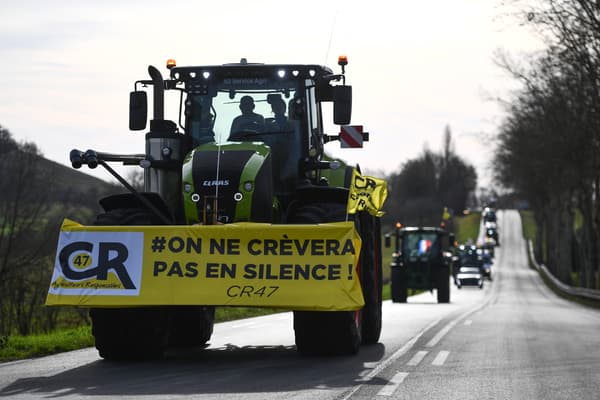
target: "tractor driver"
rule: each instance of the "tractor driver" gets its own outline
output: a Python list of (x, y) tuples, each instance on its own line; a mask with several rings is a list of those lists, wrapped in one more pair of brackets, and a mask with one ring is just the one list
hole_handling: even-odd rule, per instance
[(288, 120), (287, 116), (285, 115), (286, 109), (286, 105), (280, 94), (269, 94), (267, 97), (267, 102), (271, 105), (274, 118), (266, 118), (266, 127), (267, 131), (272, 132), (283, 132), (292, 131), (293, 127)]
[(193, 101), (191, 115), (191, 125), (192, 137), (194, 146), (204, 143), (214, 141), (214, 133), (213, 129), (214, 123), (214, 116), (211, 112), (212, 98), (205, 96), (196, 96)]
[(259, 133), (264, 132), (265, 124), (264, 117), (261, 115), (254, 112), (255, 105), (252, 96), (246, 95), (241, 98), (239, 107), (242, 113), (233, 120), (230, 131), (230, 139), (233, 140), (239, 139), (243, 137), (244, 133)]

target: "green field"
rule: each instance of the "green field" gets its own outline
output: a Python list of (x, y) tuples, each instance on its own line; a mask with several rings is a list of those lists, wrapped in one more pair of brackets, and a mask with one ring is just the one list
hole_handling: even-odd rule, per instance
[(531, 240), (535, 241), (536, 237), (536, 229), (532, 211), (520, 211), (521, 219), (522, 221), (523, 235), (526, 240), (532, 239)]
[(455, 227), (456, 240), (460, 243), (465, 243), (468, 239), (472, 239), (475, 242), (479, 234), (481, 215), (479, 212), (473, 212), (467, 215), (459, 217), (455, 217), (453, 222)]

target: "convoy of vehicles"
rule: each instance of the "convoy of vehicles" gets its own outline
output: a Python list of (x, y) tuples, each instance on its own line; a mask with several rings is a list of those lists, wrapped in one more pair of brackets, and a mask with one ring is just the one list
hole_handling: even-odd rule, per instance
[[(147, 121), (147, 94), (140, 88), (153, 87), (153, 117), (147, 134), (145, 154), (129, 155), (73, 150), (70, 156), (73, 167), (102, 165), (131, 192), (99, 200), (105, 212), (97, 217), (96, 226), (138, 227), (187, 226), (229, 226), (233, 230), (244, 229), (240, 222), (262, 223), (284, 226), (312, 224), (316, 233), (322, 224), (345, 221), (352, 221), (361, 241), (357, 270), (364, 307), (324, 312), (321, 308), (301, 307), (293, 311), (296, 348), (303, 354), (354, 354), (360, 345), (378, 342), (381, 330), (381, 297), (382, 289), (380, 219), (363, 210), (348, 216), (347, 205), (351, 183), (358, 168), (330, 158), (324, 152), (325, 144), (342, 136), (325, 134), (322, 103), (333, 102), (333, 120), (336, 125), (349, 125), (351, 113), (351, 88), (345, 81), (346, 58), (339, 58), (342, 74), (335, 74), (329, 68), (316, 65), (250, 64), (243, 58), (240, 63), (213, 66), (179, 67), (169, 61), (170, 77), (166, 80), (156, 68), (149, 66), (150, 79), (138, 80), (130, 97), (130, 130), (145, 130)], [(204, 346), (212, 335), (216, 304), (197, 302), (171, 304), (167, 301), (133, 307), (118, 300), (109, 307), (91, 307), (92, 333), (101, 356), (108, 359), (137, 359), (161, 356), (168, 346)], [(454, 234), (437, 227), (398, 227), (394, 234), (391, 274), (391, 292), (393, 302), (407, 302), (408, 289), (437, 290), (437, 302), (450, 302), (450, 273), (458, 288), (471, 284), (482, 288), (484, 275), (491, 279), (491, 254), (473, 246), (454, 247)], [(138, 192), (106, 163), (117, 162), (144, 167), (144, 192)], [(84, 263), (78, 272), (68, 264), (73, 261), (60, 254), (59, 262), (73, 277), (90, 276), (107, 279), (108, 270), (101, 271)], [(486, 237), (498, 245), (495, 210), (486, 209), (482, 217), (486, 225)], [(180, 111), (174, 120), (165, 119), (165, 92), (176, 92)], [(104, 263), (118, 272), (122, 259), (109, 259), (110, 249), (105, 249)], [(360, 146), (369, 136), (354, 128), (354, 141)], [(386, 235), (386, 247), (392, 247), (392, 235)], [(172, 264), (170, 272), (183, 274)], [(191, 267), (186, 264), (186, 274), (193, 274)], [(280, 272), (279, 277), (289, 277), (288, 272)], [(340, 247), (330, 247), (328, 251), (337, 251)], [(161, 269), (155, 263), (154, 274)]]
[(473, 285), (483, 289), (484, 279), (492, 280), (492, 270), (495, 247), (499, 245), (499, 238), (497, 228), (497, 218), (495, 210), (489, 207), (485, 207), (482, 213), (482, 229), (484, 229), (484, 243), (478, 246), (471, 243), (459, 246), (455, 257), (454, 272), (454, 279), (455, 285), (459, 288), (466, 285)]

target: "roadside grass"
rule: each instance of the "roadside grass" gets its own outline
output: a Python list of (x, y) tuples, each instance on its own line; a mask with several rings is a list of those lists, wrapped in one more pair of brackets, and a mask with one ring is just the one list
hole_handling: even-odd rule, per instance
[[(531, 239), (534, 249), (536, 244), (536, 228), (532, 212), (527, 210), (520, 210), (519, 212), (521, 219), (523, 236), (527, 244)], [(530, 268), (534, 268), (530, 253), (527, 251)]]
[[(600, 302), (570, 295), (558, 289), (552, 281), (543, 273), (539, 273), (539, 275), (545, 283), (547, 287), (551, 289), (556, 295), (570, 301), (576, 302), (583, 305), (597, 309), (600, 308)], [(536, 228), (533, 216), (533, 212), (528, 210), (521, 210), (520, 213), (522, 222), (523, 234), (525, 241), (532, 240), (535, 249), (536, 233)], [(571, 275), (572, 281), (571, 285), (578, 286), (580, 278), (578, 272), (572, 272)], [(529, 252), (527, 252), (531, 269), (535, 269), (533, 265), (533, 260), (531, 260)]]
[(24, 336), (15, 335), (0, 337), (0, 361), (6, 361), (38, 357), (89, 347), (94, 345), (93, 337), (90, 326), (81, 326), (73, 328), (62, 329), (46, 334), (40, 334)]
[(476, 242), (479, 234), (480, 225), (481, 217), (481, 213), (477, 212), (472, 212), (467, 215), (456, 217), (453, 218), (453, 224), (454, 224), (456, 240), (460, 243), (465, 243), (468, 239), (472, 239), (474, 243)]
[(534, 219), (532, 211), (526, 210), (521, 210), (520, 212), (522, 224), (523, 235), (526, 240), (531, 239), (535, 247), (536, 233), (536, 228)]

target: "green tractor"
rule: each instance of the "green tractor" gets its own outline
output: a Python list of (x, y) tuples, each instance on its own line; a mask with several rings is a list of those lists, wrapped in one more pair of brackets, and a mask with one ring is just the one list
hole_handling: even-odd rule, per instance
[[(171, 59), (167, 64), (171, 76), (165, 80), (157, 68), (149, 66), (150, 79), (138, 80), (130, 97), (130, 130), (146, 130), (148, 101), (144, 87), (152, 87), (154, 113), (146, 137), (145, 154), (129, 155), (73, 150), (70, 156), (73, 168), (103, 166), (131, 192), (99, 200), (105, 212), (97, 217), (96, 225), (206, 225), (254, 222), (284, 225), (353, 221), (362, 242), (358, 268), (365, 306), (358, 311), (332, 311), (294, 310), (295, 343), (300, 354), (355, 354), (361, 344), (377, 343), (381, 329), (381, 292), (382, 288), (380, 220), (365, 211), (348, 216), (346, 209), (351, 178), (355, 168), (325, 154), (324, 145), (341, 137), (325, 134), (322, 103), (332, 103), (333, 123), (344, 127), (351, 122), (351, 87), (345, 83), (346, 57), (340, 57), (341, 73), (337, 74), (327, 67), (316, 65), (272, 65), (248, 63), (245, 59), (233, 64), (198, 66), (177, 66)], [(215, 305), (167, 305), (139, 307), (91, 308), (92, 331), (99, 354), (106, 359), (135, 359), (161, 356), (168, 346), (204, 346), (212, 336)], [(144, 192), (138, 192), (110, 166), (108, 161), (140, 166), (144, 169)], [(173, 120), (165, 118), (165, 102), (170, 94), (172, 101), (171, 106), (179, 111)], [(360, 129), (353, 145), (369, 138)]]
[[(393, 302), (406, 303), (409, 288), (413, 289), (430, 290), (437, 289), (437, 303), (450, 303), (450, 280), (452, 260), (452, 249), (454, 245), (454, 234), (450, 233), (443, 229), (435, 227), (402, 227), (398, 225), (394, 234), (394, 250), (391, 265), (391, 293)], [(386, 233), (385, 240), (385, 247), (392, 247), (392, 235)]]

